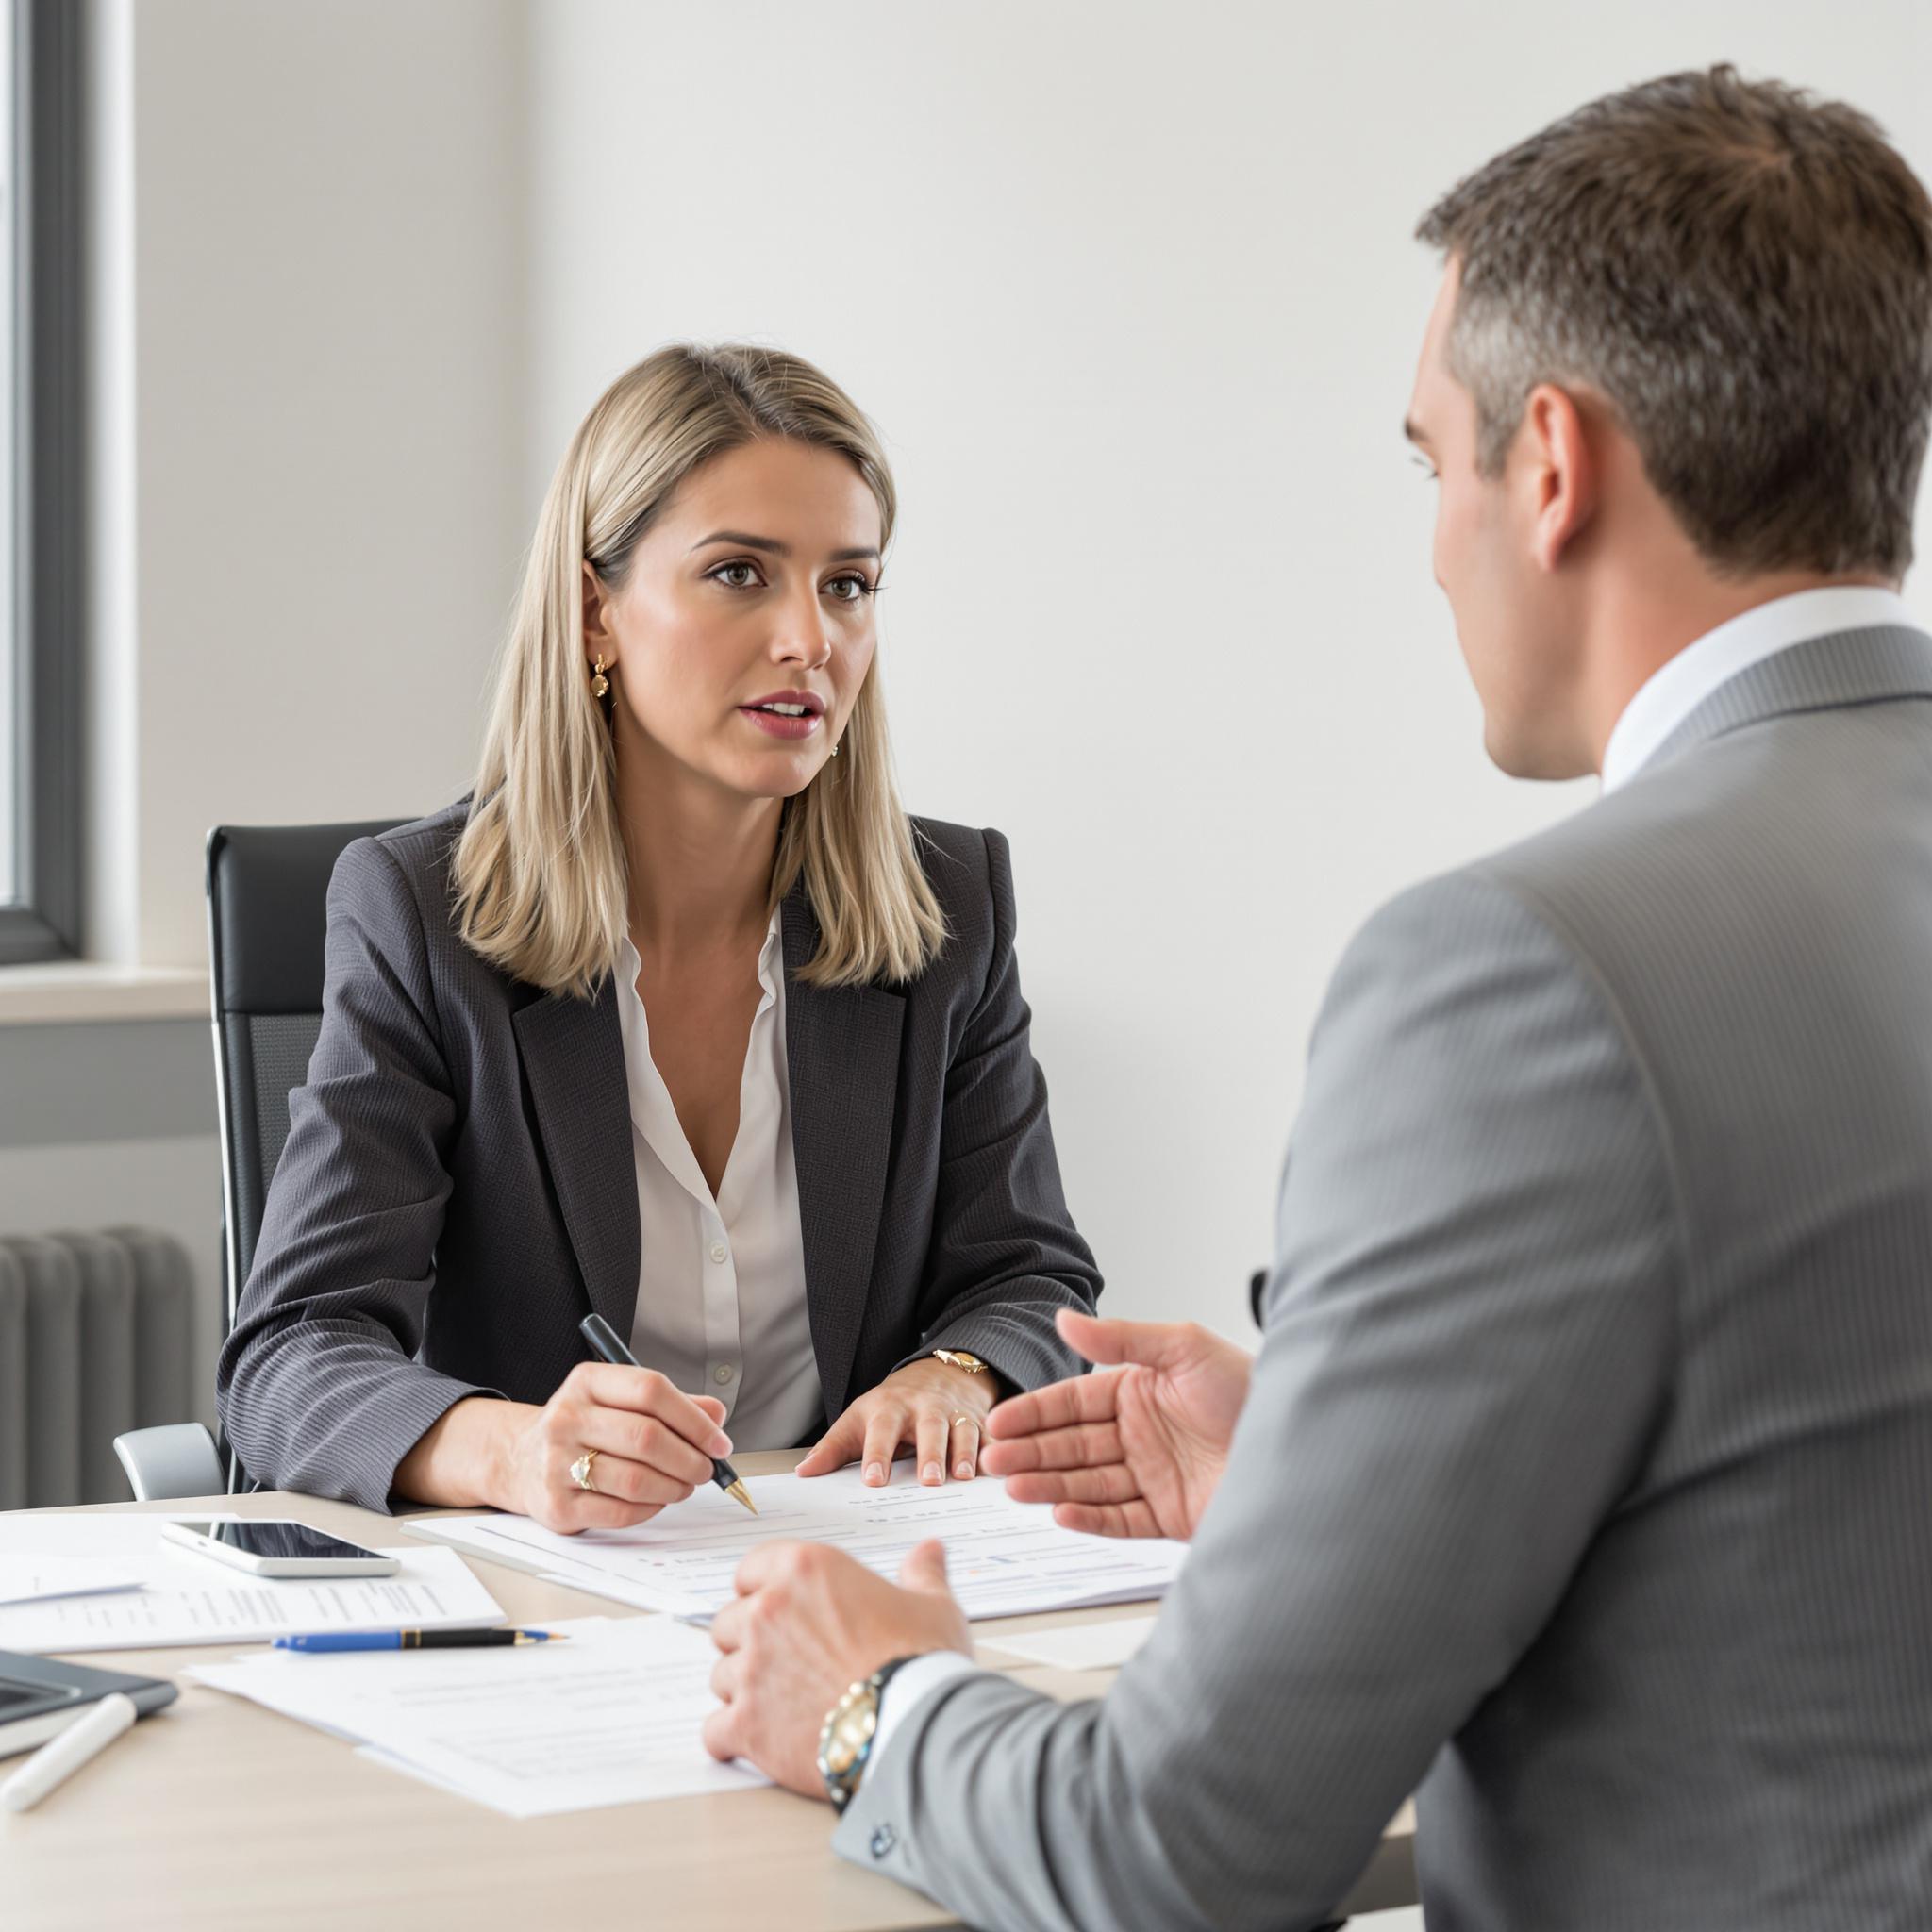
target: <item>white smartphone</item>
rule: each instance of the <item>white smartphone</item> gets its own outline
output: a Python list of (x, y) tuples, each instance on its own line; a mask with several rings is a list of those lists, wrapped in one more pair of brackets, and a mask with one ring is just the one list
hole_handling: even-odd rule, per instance
[(259, 1576), (321, 1578), (393, 1575), (399, 1571), (399, 1558), (378, 1553), (302, 1524), (282, 1520), (201, 1519), (167, 1522), (161, 1529), (163, 1538)]

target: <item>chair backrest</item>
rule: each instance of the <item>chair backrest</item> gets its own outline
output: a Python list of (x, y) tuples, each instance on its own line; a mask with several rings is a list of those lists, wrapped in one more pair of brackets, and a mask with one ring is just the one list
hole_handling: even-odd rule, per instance
[(208, 835), (207, 860), (214, 1044), (224, 1179), (225, 1323), (230, 1326), (252, 1264), (269, 1186), (290, 1131), (289, 1094), (304, 1081), (321, 1025), (328, 881), (345, 845), (405, 822), (387, 821), (356, 824), (264, 827), (217, 826)]

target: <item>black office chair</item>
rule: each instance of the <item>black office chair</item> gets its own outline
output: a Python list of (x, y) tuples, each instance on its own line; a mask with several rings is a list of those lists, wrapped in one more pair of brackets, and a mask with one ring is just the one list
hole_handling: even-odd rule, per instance
[[(217, 826), (208, 835), (207, 873), (213, 1030), (223, 1174), (223, 1335), (231, 1329), (258, 1241), (268, 1190), (290, 1131), (289, 1094), (305, 1080), (321, 1024), (327, 884), (344, 846), (403, 822), (388, 821), (306, 826)], [(231, 1449), (218, 1445), (200, 1424), (178, 1424), (128, 1432), (113, 1443), (138, 1500), (203, 1495), (244, 1487), (246, 1479)]]

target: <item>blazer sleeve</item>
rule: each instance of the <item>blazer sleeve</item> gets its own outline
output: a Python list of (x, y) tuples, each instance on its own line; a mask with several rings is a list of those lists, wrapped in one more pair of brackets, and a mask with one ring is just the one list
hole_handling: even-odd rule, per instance
[(458, 1111), (441, 1047), (420, 914), (402, 869), (376, 841), (363, 838), (344, 849), (329, 884), (323, 1018), (306, 1085), (291, 1093), (289, 1140), (270, 1189), (253, 1269), (219, 1363), (217, 1396), (224, 1425), (249, 1474), (268, 1485), (388, 1510), (394, 1468), (425, 1431), (458, 1399), (487, 1391), (417, 1363), (450, 1181), (446, 1162)]
[(1663, 1141), (1634, 1057), (1592, 979), (1521, 900), (1482, 879), (1461, 874), (1408, 893), (1369, 924), (1341, 964), (1319, 1022), (1284, 1191), (1266, 1335), (1227, 1470), (1150, 1641), (1104, 1701), (1060, 1706), (985, 1672), (956, 1675), (910, 1709), (838, 1827), (839, 1850), (928, 1892), (973, 1923), (1059, 1928), (1298, 1928), (1330, 1921), (1405, 1795), (1543, 1628), (1599, 1527), (1632, 1484), (1667, 1400), (1674, 1354), (1675, 1225)]
[(1021, 991), (1015, 950), (1015, 906), (1008, 841), (991, 828), (983, 833), (994, 930), (987, 979), (946, 1073), (933, 1229), (920, 1307), (921, 1348), (905, 1360), (916, 1360), (937, 1346), (976, 1354), (1017, 1388), (1026, 1389), (1081, 1372), (1084, 1365), (1058, 1339), (1053, 1324), (1060, 1307), (1091, 1313), (1103, 1284), (1091, 1253), (1074, 1226), (1066, 1205), (1050, 1127), (1045, 1079), (1030, 1050), (1030, 1010)]

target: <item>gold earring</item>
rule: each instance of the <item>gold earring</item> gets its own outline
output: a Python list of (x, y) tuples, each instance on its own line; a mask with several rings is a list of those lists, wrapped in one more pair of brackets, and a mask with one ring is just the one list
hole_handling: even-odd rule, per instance
[(837, 758), (840, 754), (841, 747), (840, 743), (835, 743), (831, 751), (830, 757)]
[(605, 675), (605, 659), (601, 651), (595, 659), (591, 683), (591, 690), (593, 697), (600, 700), (607, 695), (609, 688), (608, 681)]

